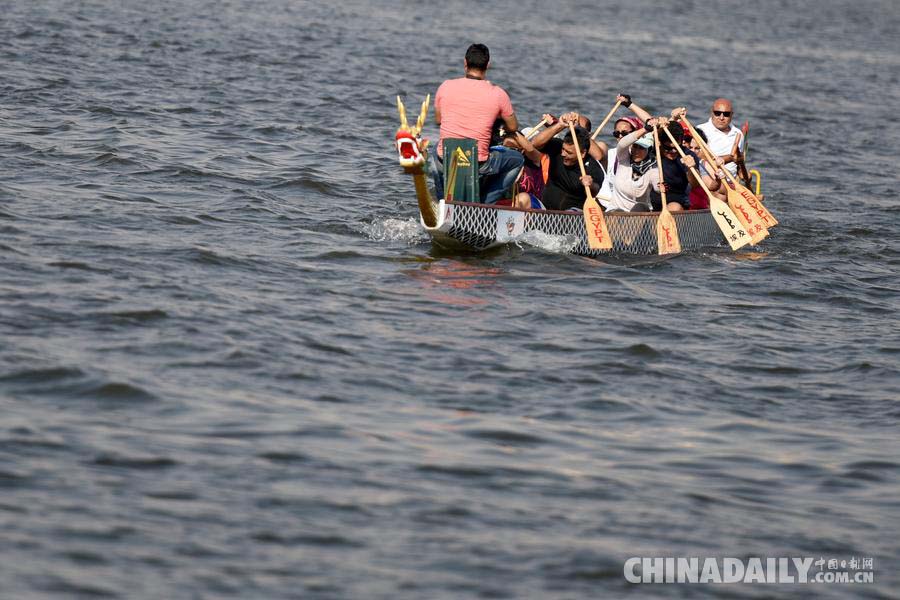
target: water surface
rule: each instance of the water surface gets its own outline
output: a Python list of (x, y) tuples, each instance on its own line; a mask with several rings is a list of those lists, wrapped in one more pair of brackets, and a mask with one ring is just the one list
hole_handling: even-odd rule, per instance
[[(886, 598), (895, 596), (900, 485), (897, 172), (898, 8), (894, 2), (694, 3), (672, 8), (643, 0), (620, 4), (341, 2), (234, 2), (5, 3), (0, 114), (0, 457), (0, 590), (9, 598), (770, 598)], [(396, 94), (415, 106), (445, 78), (460, 76), (464, 50), (473, 40), (488, 43), (494, 56), (490, 77), (508, 89), (521, 121), (533, 124), (544, 111), (581, 110), (599, 122), (622, 90), (657, 113), (685, 104), (698, 122), (718, 95), (735, 100), (737, 122), (751, 121), (750, 163), (761, 170), (768, 205), (782, 223), (752, 251), (691, 253), (668, 260), (600, 261), (569, 255), (550, 240), (531, 240), (480, 256), (439, 251), (418, 225), (412, 184), (395, 163)], [(876, 583), (861, 586), (627, 585), (622, 564), (631, 556), (874, 558)]]

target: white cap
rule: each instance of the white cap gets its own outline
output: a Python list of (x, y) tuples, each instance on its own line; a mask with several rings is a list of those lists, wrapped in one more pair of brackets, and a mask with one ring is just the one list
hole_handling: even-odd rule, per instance
[(635, 143), (636, 144), (641, 147), (647, 149), (652, 148), (654, 141), (653, 134), (648, 133), (638, 139)]

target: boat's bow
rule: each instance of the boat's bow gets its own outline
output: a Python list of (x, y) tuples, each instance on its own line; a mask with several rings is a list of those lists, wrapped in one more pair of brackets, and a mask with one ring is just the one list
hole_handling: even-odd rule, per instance
[(429, 94), (422, 104), (420, 113), (414, 126), (410, 126), (407, 120), (406, 111), (401, 99), (397, 97), (398, 110), (400, 115), (401, 125), (396, 134), (395, 139), (399, 162), (405, 172), (413, 176), (418, 204), (423, 225), (428, 228), (436, 227), (439, 222), (439, 213), (437, 203), (428, 189), (425, 169), (428, 141), (421, 138), (421, 134), (430, 101)]

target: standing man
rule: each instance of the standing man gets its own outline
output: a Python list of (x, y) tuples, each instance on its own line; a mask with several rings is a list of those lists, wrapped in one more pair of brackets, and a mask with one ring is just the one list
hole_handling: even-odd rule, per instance
[(732, 125), (733, 113), (732, 101), (722, 98), (715, 100), (712, 106), (710, 119), (697, 127), (707, 135), (709, 148), (717, 157), (721, 157), (726, 163), (725, 167), (731, 174), (737, 176), (738, 161), (742, 161), (744, 140), (740, 129)]
[(486, 79), (486, 73), (490, 63), (489, 49), (484, 44), (471, 44), (466, 52), (464, 61), (465, 77), (444, 81), (438, 89), (435, 98), (435, 119), (440, 128), (440, 136), (432, 172), (438, 197), (443, 197), (443, 139), (448, 138), (470, 138), (476, 140), (478, 145), (479, 179), (482, 202), (489, 204), (496, 203), (513, 184), (525, 162), (521, 153), (501, 150), (490, 151), (491, 134), (494, 121), (501, 118), (507, 131), (517, 131), (518, 122), (507, 92)]

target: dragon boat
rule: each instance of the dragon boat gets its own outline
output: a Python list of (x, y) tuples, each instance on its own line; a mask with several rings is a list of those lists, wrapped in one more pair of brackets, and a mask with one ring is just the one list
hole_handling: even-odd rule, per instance
[[(430, 97), (424, 100), (415, 126), (409, 126), (403, 102), (397, 97), (401, 125), (395, 136), (399, 162), (404, 171), (413, 177), (422, 228), (426, 230), (436, 245), (453, 250), (481, 251), (509, 244), (531, 232), (564, 238), (572, 254), (593, 257), (608, 255), (653, 255), (658, 253), (657, 223), (661, 215), (657, 212), (608, 212), (604, 214), (612, 247), (608, 249), (593, 249), (589, 243), (584, 214), (580, 211), (564, 211), (527, 209), (435, 198), (428, 186), (426, 171), (428, 141), (421, 138)], [(682, 252), (718, 248), (728, 241), (710, 209), (682, 211), (670, 214), (675, 219)], [(453, 183), (448, 183), (448, 189), (452, 189)]]

